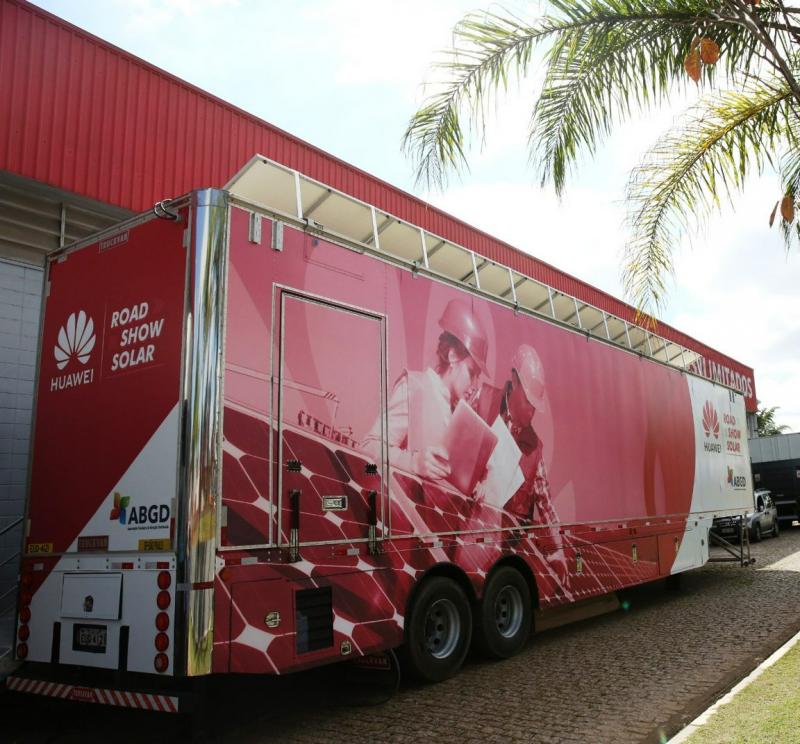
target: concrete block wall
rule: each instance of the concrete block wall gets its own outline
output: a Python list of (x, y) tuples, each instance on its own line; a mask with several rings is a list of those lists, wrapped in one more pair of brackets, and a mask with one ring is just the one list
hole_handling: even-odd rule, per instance
[[(43, 273), (41, 268), (0, 259), (0, 530), (23, 515), (28, 473), (28, 461), (30, 446), (35, 369), (42, 289)], [(22, 524), (0, 536), (0, 563), (19, 551), (22, 534)], [(18, 570), (17, 559), (0, 567), (0, 597), (15, 584)], [(0, 614), (15, 601), (13, 595), (0, 601)]]

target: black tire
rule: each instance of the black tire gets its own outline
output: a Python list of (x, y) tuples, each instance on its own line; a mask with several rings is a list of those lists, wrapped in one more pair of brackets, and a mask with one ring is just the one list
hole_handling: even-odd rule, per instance
[(492, 573), (485, 587), (483, 597), (475, 611), (475, 643), (480, 652), (488, 658), (497, 659), (506, 659), (520, 652), (529, 638), (532, 627), (532, 608), (531, 593), (527, 583), (518, 570), (509, 566), (503, 566)]
[(772, 532), (772, 536), (775, 538), (779, 537), (780, 531), (779, 525), (779, 521), (776, 516), (775, 520), (774, 525)]
[(756, 522), (753, 527), (751, 534), (751, 542), (760, 542), (762, 538), (761, 528), (760, 523)]
[(423, 582), (414, 599), (407, 622), (404, 655), (407, 669), (411, 675), (424, 682), (440, 682), (453, 676), (460, 670), (468, 651), (472, 634), (472, 615), (469, 602), (463, 589), (453, 580), (443, 577), (431, 577)]

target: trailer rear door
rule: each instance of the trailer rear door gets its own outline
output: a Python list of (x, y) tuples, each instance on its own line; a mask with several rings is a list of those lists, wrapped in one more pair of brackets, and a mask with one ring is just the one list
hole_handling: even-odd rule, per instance
[(39, 368), (26, 544), (27, 554), (52, 554), (93, 551), (170, 551), (175, 508), (178, 459), (181, 379), (187, 258), (182, 236), (187, 224), (187, 210), (183, 210), (179, 221), (152, 218), (61, 256), (50, 263), (45, 302)]

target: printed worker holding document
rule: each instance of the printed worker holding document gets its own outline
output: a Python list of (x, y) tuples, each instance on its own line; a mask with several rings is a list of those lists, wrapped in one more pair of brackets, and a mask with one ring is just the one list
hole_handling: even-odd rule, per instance
[[(488, 340), (485, 332), (465, 301), (451, 299), (438, 322), (442, 330), (438, 340), (434, 367), (421, 372), (405, 370), (396, 381), (388, 402), (388, 423), (387, 436), (390, 461), (394, 467), (434, 480), (451, 479), (461, 490), (472, 489), (480, 476), (464, 475), (463, 463), (456, 460), (461, 454), (454, 445), (459, 436), (470, 436), (473, 427), (483, 429), (484, 449), (494, 447), (494, 438), (469, 405), (478, 388), (481, 377), (487, 373)], [(380, 449), (380, 419), (364, 439), (364, 451), (378, 459)]]
[(512, 360), (510, 378), (501, 389), (484, 385), (475, 402), (477, 412), (498, 435), (499, 442), (488, 464), (486, 480), (481, 484), (481, 491), (486, 499), (528, 523), (533, 522), (534, 508), (538, 511), (539, 521), (546, 524), (558, 521), (551, 501), (546, 471), (543, 459), (542, 443), (534, 428), (533, 419), (536, 412), (544, 407), (544, 374), (539, 356), (532, 346), (523, 343), (517, 350)]
[[(484, 384), (474, 403), (479, 416), (489, 424), (498, 437), (497, 444), (487, 465), (486, 476), (477, 489), (479, 497), (512, 514), (528, 525), (533, 523), (536, 511), (536, 524), (557, 525), (558, 518), (553, 505), (543, 455), (543, 444), (534, 427), (533, 420), (537, 410), (542, 410), (545, 404), (544, 371), (538, 354), (532, 346), (524, 344), (519, 346), (512, 359), (510, 378), (501, 389)], [(565, 587), (570, 583), (559, 530), (554, 527), (551, 531), (556, 550), (545, 557)]]

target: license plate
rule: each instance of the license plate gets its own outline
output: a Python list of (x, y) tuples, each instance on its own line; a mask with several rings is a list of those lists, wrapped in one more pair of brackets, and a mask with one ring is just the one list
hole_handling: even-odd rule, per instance
[(80, 624), (73, 625), (73, 650), (94, 653), (106, 653), (107, 630), (107, 626)]

